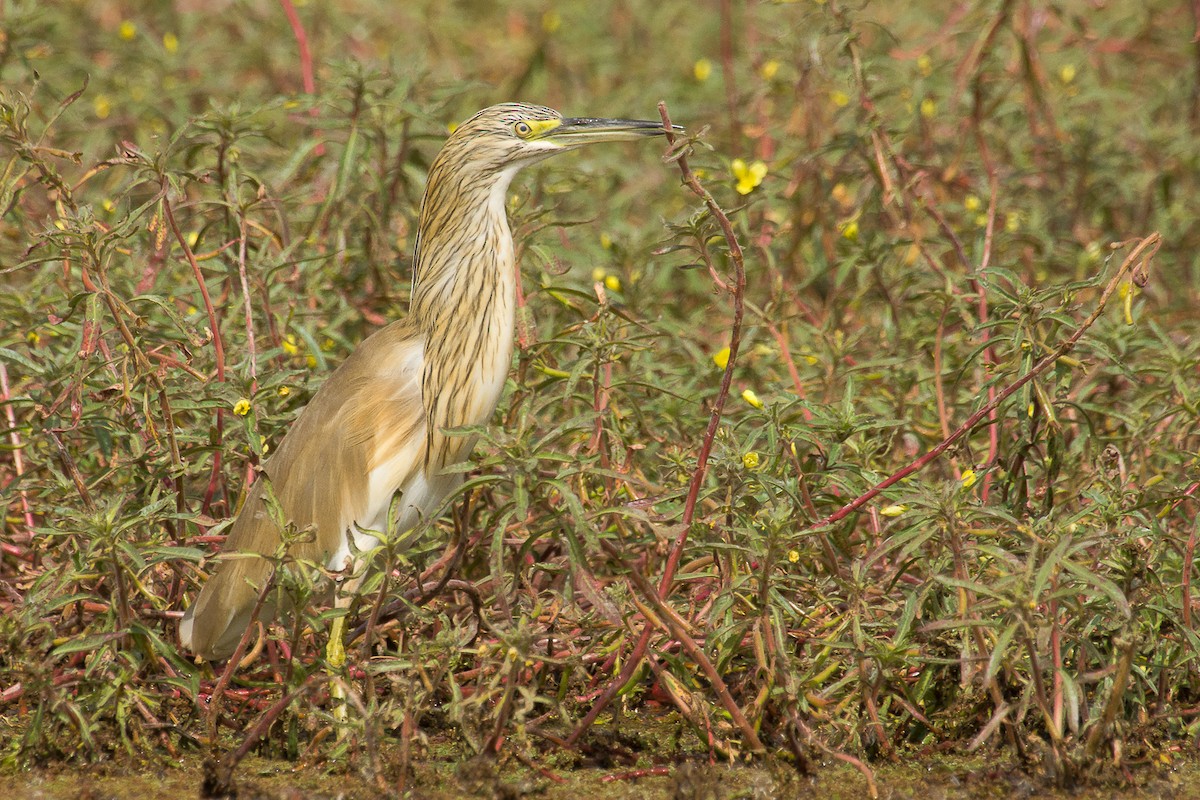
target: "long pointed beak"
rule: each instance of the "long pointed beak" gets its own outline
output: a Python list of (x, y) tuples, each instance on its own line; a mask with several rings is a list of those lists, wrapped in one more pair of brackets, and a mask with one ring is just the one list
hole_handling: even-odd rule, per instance
[[(666, 132), (661, 121), (594, 118), (564, 118), (559, 125), (549, 130), (540, 138), (566, 148), (571, 148), (595, 142), (620, 141), (636, 140), (644, 137), (661, 135)], [(675, 125), (672, 131), (683, 132), (683, 127)]]

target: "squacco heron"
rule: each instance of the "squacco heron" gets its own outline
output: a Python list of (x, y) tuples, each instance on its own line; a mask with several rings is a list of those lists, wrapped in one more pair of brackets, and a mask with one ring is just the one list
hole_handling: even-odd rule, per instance
[[(665, 133), (660, 122), (616, 119), (564, 118), (553, 109), (523, 104), (500, 104), (481, 111), (454, 130), (431, 166), (419, 214), (409, 314), (368, 337), (329, 377), (289, 430), (257, 479), (229, 532), (222, 559), (179, 625), (181, 644), (198, 656), (214, 660), (230, 657), (249, 624), (262, 586), (271, 578), (273, 558), (280, 552), (282, 529), (268, 508), (267, 483), (286, 522), (313, 535), (296, 537), (287, 555), (341, 572), (379, 544), (371, 532), (384, 531), (396, 497), (395, 534), (416, 530), (462, 479), (444, 468), (468, 457), (474, 440), (447, 435), (447, 429), (487, 423), (499, 400), (511, 364), (517, 278), (513, 241), (505, 210), (507, 189), (518, 169), (588, 143), (629, 140)], [(330, 654), (342, 644), (340, 617), (331, 631)]]

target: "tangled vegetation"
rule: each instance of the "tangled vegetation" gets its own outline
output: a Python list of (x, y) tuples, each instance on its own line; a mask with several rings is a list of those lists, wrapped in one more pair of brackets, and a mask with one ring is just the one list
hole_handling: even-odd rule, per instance
[[(1168, 762), (1200, 735), (1195, 603), (1200, 382), (1200, 234), (1194, 209), (1200, 165), (1200, 89), (1191, 5), (1068, 2), (714, 4), (510, 5), (232, 0), (218, 13), (117, 2), (10, 0), (0, 18), (0, 504), (0, 759), (9, 766), (207, 748), (350, 763), (397, 792), (434, 741), (451, 741), (462, 756), (503, 754), (547, 775), (574, 765), (627, 763), (649, 775), (671, 757), (638, 758), (644, 717), (676, 720), (675, 759), (847, 760), (874, 786), (870, 764), (941, 751), (995, 751), (1063, 786), (1099, 767)], [(335, 719), (323, 646), (333, 612), (319, 601), (320, 570), (291, 564), (276, 583), (304, 609), (269, 632), (242, 668), (215, 672), (180, 653), (174, 631), (257, 467), (325, 376), (367, 334), (405, 312), (416, 211), (426, 170), (450, 123), (509, 98), (544, 103), (575, 115), (654, 117), (657, 104), (688, 132), (660, 160), (652, 148), (596, 148), (526, 172), (508, 199), (523, 272), (516, 363), (503, 401), (445, 515), (412, 550), (384, 546), (351, 616), (350, 665), (332, 680), (348, 694), (349, 720)]]

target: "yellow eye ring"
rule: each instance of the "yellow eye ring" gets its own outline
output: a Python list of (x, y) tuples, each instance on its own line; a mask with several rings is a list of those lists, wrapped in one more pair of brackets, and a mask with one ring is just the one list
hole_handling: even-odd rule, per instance
[(518, 121), (514, 126), (514, 130), (517, 135), (523, 137), (529, 136), (533, 131), (532, 126), (528, 123), (524, 121)]

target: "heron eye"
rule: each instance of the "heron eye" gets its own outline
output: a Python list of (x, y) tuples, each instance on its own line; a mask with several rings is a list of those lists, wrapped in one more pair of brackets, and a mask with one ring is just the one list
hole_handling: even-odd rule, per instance
[(514, 130), (520, 137), (526, 137), (532, 133), (532, 128), (526, 121), (519, 121), (514, 126)]

